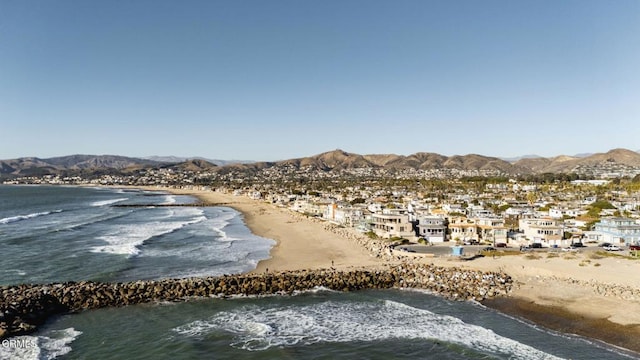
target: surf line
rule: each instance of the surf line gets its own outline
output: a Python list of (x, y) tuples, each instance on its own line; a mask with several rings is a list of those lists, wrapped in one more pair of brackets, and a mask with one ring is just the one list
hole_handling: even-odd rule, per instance
[(126, 208), (130, 208), (153, 207), (210, 207), (223, 206), (233, 204), (233, 202), (222, 202), (218, 203), (200, 203), (178, 204), (114, 204), (110, 207)]

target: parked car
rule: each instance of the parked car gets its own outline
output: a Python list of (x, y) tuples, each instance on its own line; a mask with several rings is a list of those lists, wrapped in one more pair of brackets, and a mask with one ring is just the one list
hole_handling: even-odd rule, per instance
[(619, 251), (621, 250), (620, 247), (613, 245), (609, 244), (608, 246), (603, 246), (604, 250), (609, 251)]
[(565, 248), (562, 248), (562, 251), (567, 252), (577, 252), (578, 250), (577, 248), (573, 247), (569, 247)]
[(640, 250), (640, 245), (636, 244), (631, 244), (633, 245), (629, 245), (629, 250), (636, 250), (636, 251)]
[(613, 246), (613, 244), (609, 243), (603, 243), (598, 246), (602, 247), (606, 247)]
[(532, 248), (542, 248), (542, 244), (540, 243), (533, 243), (529, 246)]
[(585, 245), (584, 244), (580, 242), (575, 242), (577, 243), (573, 243), (572, 242), (571, 247), (576, 248), (582, 248), (587, 246)]
[(498, 248), (506, 248), (508, 247), (506, 243), (497, 243), (496, 246)]
[(492, 247), (486, 247), (481, 251), (496, 251), (496, 249)]

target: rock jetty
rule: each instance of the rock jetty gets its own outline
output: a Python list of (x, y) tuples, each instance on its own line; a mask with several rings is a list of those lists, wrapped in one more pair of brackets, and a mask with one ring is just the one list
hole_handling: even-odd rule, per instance
[(0, 338), (33, 332), (50, 317), (54, 315), (107, 307), (117, 307), (159, 301), (177, 302), (199, 297), (218, 297), (281, 294), (287, 294), (322, 287), (338, 291), (353, 291), (365, 289), (416, 288), (428, 290), (450, 299), (463, 300), (480, 300), (506, 294), (511, 290), (512, 279), (504, 273), (478, 271), (465, 269), (440, 267), (427, 264), (403, 264), (375, 269), (356, 269), (348, 271), (338, 271), (333, 269), (292, 271), (273, 273), (229, 275), (216, 277), (138, 281), (122, 283), (107, 283), (84, 281), (37, 285), (20, 285), (0, 287)]

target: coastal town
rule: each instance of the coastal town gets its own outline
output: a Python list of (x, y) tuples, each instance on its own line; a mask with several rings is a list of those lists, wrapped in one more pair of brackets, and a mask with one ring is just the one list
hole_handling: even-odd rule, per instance
[[(604, 167), (582, 168), (578, 174), (544, 174), (536, 176), (511, 176), (494, 171), (444, 169), (391, 171), (385, 169), (353, 168), (330, 172), (312, 168), (272, 167), (253, 172), (239, 171), (232, 168), (228, 171), (156, 169), (143, 169), (128, 175), (94, 175), (89, 177), (51, 175), (22, 177), (6, 180), (5, 184), (85, 185), (96, 186), (153, 186), (214, 191), (263, 202), (342, 227), (352, 228), (371, 237), (414, 244), (484, 245), (493, 248), (514, 248), (518, 249), (545, 248), (578, 251), (580, 247), (600, 245), (611, 251), (636, 250), (640, 240), (640, 169), (608, 165)], [(409, 252), (420, 251), (420, 247), (402, 247)]]
[[(38, 318), (42, 320), (55, 313), (160, 300), (180, 301), (186, 297), (173, 294), (176, 287), (183, 288), (186, 294), (235, 294), (260, 293), (271, 286), (266, 281), (280, 281), (300, 272), (305, 277), (331, 278), (337, 281), (310, 283), (344, 291), (379, 286), (367, 279), (384, 279), (385, 286), (423, 288), (451, 299), (477, 301), (503, 312), (527, 319), (551, 328), (596, 338), (636, 351), (634, 324), (640, 323), (640, 293), (636, 278), (640, 237), (640, 168), (606, 164), (581, 168), (585, 172), (560, 173), (514, 174), (493, 170), (434, 168), (428, 170), (355, 167), (324, 169), (318, 167), (283, 164), (262, 167), (242, 166), (209, 166), (199, 162), (171, 166), (136, 169), (127, 173), (101, 170), (79, 174), (48, 174), (37, 176), (16, 176), (3, 181), (8, 185), (43, 185), (130, 188), (192, 196), (198, 199), (197, 206), (227, 206), (239, 211), (253, 234), (277, 241), (268, 259), (260, 261), (249, 277), (232, 275), (233, 287), (223, 288), (215, 278), (203, 288), (201, 280), (131, 283), (128, 290), (112, 289), (106, 284), (80, 283), (83, 296), (78, 298), (60, 296), (63, 307), (44, 306), (39, 300), (31, 303), (43, 311)], [(39, 286), (12, 289), (10, 297), (33, 298), (47, 289)], [(33, 331), (32, 324), (20, 325), (19, 316), (8, 334)], [(495, 277), (508, 280), (488, 284), (484, 281)], [(301, 283), (286, 291), (306, 289)], [(42, 311), (26, 305), (24, 312)], [(61, 291), (68, 291), (70, 285), (60, 284)], [(460, 277), (481, 281), (460, 282)], [(441, 279), (431, 274), (447, 274)]]

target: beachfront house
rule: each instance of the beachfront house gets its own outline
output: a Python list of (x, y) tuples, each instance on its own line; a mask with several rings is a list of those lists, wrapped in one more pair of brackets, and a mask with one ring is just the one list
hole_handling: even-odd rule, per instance
[(349, 206), (349, 207), (338, 206), (335, 202), (331, 204), (327, 205), (323, 213), (323, 219), (327, 220), (333, 223), (350, 227), (354, 227), (361, 223), (364, 219), (363, 209)]
[(478, 235), (476, 229), (476, 224), (474, 220), (463, 217), (454, 217), (450, 219), (448, 225), (452, 241), (460, 241), (479, 240)]
[(640, 243), (640, 224), (636, 223), (633, 219), (621, 217), (611, 217), (609, 218), (602, 218), (599, 222), (594, 225), (594, 232), (601, 236), (599, 236), (598, 240), (614, 244), (623, 244), (627, 245)]
[(556, 219), (548, 218), (528, 218), (528, 219), (519, 219), (519, 227), (530, 243), (539, 243), (544, 246), (555, 247), (564, 246), (569, 244), (568, 240), (563, 239), (564, 231), (562, 222)]
[(423, 238), (431, 243), (440, 243), (448, 241), (447, 236), (447, 227), (445, 219), (441, 217), (433, 216), (424, 216), (418, 217), (417, 232), (418, 237)]
[(477, 227), (477, 231), (479, 238), (485, 241), (496, 243), (507, 243), (507, 228), (505, 225), (505, 220), (500, 218), (480, 218), (475, 220)]
[(413, 229), (413, 225), (409, 220), (409, 216), (405, 210), (395, 209), (384, 209), (382, 213), (375, 213), (371, 215), (371, 229), (379, 236), (385, 238), (394, 238), (394, 237), (411, 239), (415, 237), (415, 233)]
[(290, 210), (306, 214), (310, 216), (322, 216), (323, 212), (326, 207), (326, 204), (320, 204), (306, 200), (297, 200), (290, 206)]

